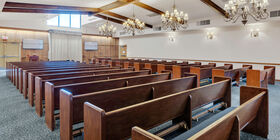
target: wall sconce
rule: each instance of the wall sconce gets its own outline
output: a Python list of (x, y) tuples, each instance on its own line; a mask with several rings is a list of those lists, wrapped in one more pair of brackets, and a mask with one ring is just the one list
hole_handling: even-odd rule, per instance
[(214, 37), (214, 33), (212, 32), (207, 32), (207, 39), (212, 40)]
[(253, 37), (259, 37), (259, 34), (260, 30), (258, 29), (251, 29), (251, 31), (250, 36)]
[(169, 37), (168, 37), (170, 42), (173, 42), (171, 43), (175, 42), (175, 37), (173, 35), (169, 35)]

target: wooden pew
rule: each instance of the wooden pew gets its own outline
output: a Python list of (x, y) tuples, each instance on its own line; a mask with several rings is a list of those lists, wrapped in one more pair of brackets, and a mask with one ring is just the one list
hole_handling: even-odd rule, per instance
[(275, 67), (273, 66), (264, 66), (264, 70), (250, 70), (252, 69), (247, 70), (247, 86), (253, 86), (267, 88), (268, 84), (273, 84), (274, 86), (275, 82)]
[[(196, 74), (198, 79), (197, 81), (197, 85), (199, 88), (200, 84), (200, 80), (205, 79), (211, 78), (212, 76), (212, 69), (224, 69), (226, 70), (233, 67), (230, 65), (226, 65), (218, 67), (214, 67), (215, 64), (211, 64), (211, 65), (202, 66), (198, 66), (190, 67), (190, 69), (189, 73), (194, 74)], [(188, 75), (188, 73), (185, 73), (185, 75)]]
[[(217, 140), (226, 140), (230, 139), (235, 140), (240, 140), (240, 131), (242, 130), (249, 133), (266, 138), (267, 138), (268, 134), (268, 90), (260, 88), (248, 87), (244, 86), (240, 88), (240, 106), (236, 108), (231, 108), (229, 112), (224, 113), (223, 111), (213, 116), (209, 119), (205, 121), (184, 133), (181, 134), (175, 137), (174, 140), (180, 140), (184, 139), (193, 140), (205, 140), (210, 138)], [(163, 138), (148, 132), (138, 127), (132, 127), (132, 140), (163, 140)]]
[[(47, 67), (41, 68), (37, 68), (33, 69), (35, 68), (25, 69), (24, 70), (21, 68), (19, 68), (18, 77), (19, 81), (18, 79), (18, 88), (22, 94), (23, 92), (23, 81), (27, 80), (28, 78), (28, 73), (30, 72), (41, 71), (45, 71), (49, 70), (47, 71), (58, 70), (71, 70), (78, 69), (81, 67), (72, 66), (74, 67), (51, 67), (45, 68)], [(105, 68), (109, 66), (107, 66), (98, 66), (98, 68)], [(93, 66), (89, 66), (89, 68), (92, 67), (90, 68), (94, 68)], [(83, 66), (82, 68), (84, 68)]]
[(30, 63), (20, 63), (19, 65), (15, 65), (13, 71), (14, 71), (13, 78), (13, 82), (15, 86), (18, 81), (19, 71), (19, 69), (27, 70), (25, 69), (38, 69), (51, 68), (55, 68), (72, 67), (81, 67), (79, 68), (83, 67), (86, 68), (86, 67), (90, 68), (97, 67), (101, 67), (98, 65), (89, 65), (77, 63), (69, 62), (51, 62), (53, 63), (47, 62), (42, 63), (44, 62), (40, 63), (34, 63), (36, 64), (35, 66), (32, 62), (30, 66)]
[[(113, 70), (117, 70), (120, 68), (112, 68), (103, 67), (99, 68), (84, 68), (68, 70), (58, 70), (42, 71), (36, 71), (28, 72), (28, 79), (27, 81), (25, 80), (23, 81), (27, 82), (28, 85), (28, 90), (27, 94), (26, 94), (26, 90), (27, 90), (24, 86), (24, 97), (26, 100), (27, 96), (26, 95), (28, 94), (29, 98), (30, 105), (33, 106), (33, 98), (32, 96), (35, 91), (35, 76), (42, 75), (53, 74), (66, 73), (77, 72), (98, 71)], [(25, 84), (27, 83), (22, 83)]]
[(231, 106), (231, 83), (230, 79), (221, 80), (225, 78), (220, 78), (221, 81), (214, 84), (188, 90), (170, 95), (164, 96), (159, 98), (133, 105), (114, 110), (106, 110), (90, 103), (86, 102), (84, 106), (84, 139), (87, 140), (93, 139), (98, 140), (124, 139), (130, 137), (131, 132), (131, 128), (135, 126), (140, 126), (141, 128), (148, 129), (152, 128), (166, 122), (170, 120), (174, 120), (174, 123), (179, 121), (185, 121), (186, 127), (191, 129), (191, 123), (192, 119), (191, 115), (192, 110), (198, 109), (206, 104), (211, 103), (216, 101), (223, 102), (229, 107)]
[[(240, 82), (240, 78), (244, 77), (245, 76), (246, 78), (246, 70), (250, 69), (251, 68), (253, 67), (251, 66), (245, 65), (244, 64), (242, 68), (232, 69), (232, 63), (231, 65), (230, 63), (231, 69), (212, 69), (212, 78), (216, 76), (220, 76), (229, 77), (233, 80), (231, 81), (236, 81), (237, 86), (239, 86)], [(229, 65), (228, 63), (227, 65)]]
[(145, 63), (145, 69), (151, 69), (152, 71), (152, 73), (160, 73), (165, 70), (165, 65), (178, 65), (182, 66), (184, 65), (188, 65), (188, 62), (183, 62), (179, 63), (176, 61), (168, 62), (164, 61), (160, 62), (156, 61), (158, 62), (150, 63)]
[(145, 64), (147, 63), (143, 62), (135, 62), (133, 63), (134, 65), (135, 71), (139, 71), (143, 69), (145, 69)]
[(57, 86), (62, 85), (77, 83), (88, 82), (102, 80), (117, 79), (115, 78), (128, 77), (133, 76), (146, 75), (150, 74), (150, 71), (146, 70), (145, 71), (141, 71), (137, 72), (133, 71), (124, 72), (116, 73), (104, 74), (98, 75), (91, 75), (72, 77), (66, 77), (70, 75), (65, 75), (65, 77), (61, 77), (61, 75), (60, 74), (60, 78), (56, 78), (52, 75), (38, 76), (35, 78), (35, 108), (37, 115), (41, 117), (43, 112), (43, 101), (45, 98), (45, 83), (48, 82), (52, 83), (52, 84)]
[(61, 110), (60, 115), (60, 139), (72, 139), (73, 132), (72, 127), (73, 124), (83, 122), (83, 103), (87, 101), (93, 103), (97, 106), (107, 111), (117, 109), (131, 105), (150, 100), (164, 96), (179, 92), (190, 89), (196, 87), (196, 79), (196, 76), (186, 77), (185, 78), (169, 80), (151, 83), (122, 88), (115, 89), (104, 91), (89, 93), (82, 96), (63, 90), (60, 91), (60, 106)]
[(51, 65), (50, 65), (46, 62), (44, 63), (43, 63), (33, 66), (27, 66), (27, 64), (25, 65), (19, 66), (14, 70), (15, 72), (15, 83), (18, 83), (23, 70), (34, 70), (38, 69), (36, 70), (51, 69), (61, 69), (65, 68), (69, 69), (74, 68), (88, 68), (86, 67), (90, 68), (99, 67), (103, 67), (105, 66), (96, 65), (92, 65), (94, 64), (89, 65), (73, 63), (65, 62), (67, 63), (55, 63)]
[(107, 80), (96, 81), (90, 82), (73, 84), (56, 86), (51, 83), (47, 82), (45, 84), (45, 115), (46, 123), (49, 129), (53, 130), (54, 128), (55, 120), (54, 115), (54, 111), (59, 109), (59, 97), (60, 99), (59, 93), (60, 89), (64, 89), (71, 92), (75, 93), (76, 95), (105, 90), (124, 87), (153, 82), (167, 80), (171, 78), (169, 73), (165, 73), (161, 74), (157, 74), (142, 76), (137, 76), (122, 78)]
[(251, 65), (242, 65), (243, 70), (242, 68), (241, 72), (241, 76), (240, 74), (241, 78), (245, 79), (243, 78), (246, 78), (246, 71), (249, 69), (253, 69), (253, 66)]
[[(98, 75), (103, 74), (124, 72), (129, 71), (133, 71), (133, 69), (105, 69), (103, 70), (99, 70), (87, 71), (69, 72), (65, 73), (45, 74), (41, 75), (37, 75), (35, 76), (41, 77), (46, 76), (46, 77), (54, 79), (59, 78), (72, 77), (81, 76), (94, 75)], [(34, 101), (33, 97), (35, 92), (35, 77), (34, 75), (30, 75), (28, 81), (28, 97), (30, 105), (32, 106), (34, 105)], [(25, 89), (26, 89), (25, 85), (24, 88)]]
[(201, 65), (201, 63), (200, 62), (196, 62), (192, 64), (182, 65), (173, 65), (172, 68), (172, 78), (174, 78), (174, 79), (183, 77), (185, 75), (184, 73), (190, 72), (191, 67), (198, 67), (205, 68), (210, 67), (214, 67), (217, 65), (214, 63), (210, 63), (207, 65)]

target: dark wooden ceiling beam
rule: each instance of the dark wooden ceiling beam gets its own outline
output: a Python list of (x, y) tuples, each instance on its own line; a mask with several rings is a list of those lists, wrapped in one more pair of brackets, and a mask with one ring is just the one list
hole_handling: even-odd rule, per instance
[(75, 11), (65, 10), (61, 10), (45, 9), (33, 9), (17, 8), (8, 8), (4, 7), (2, 11), (3, 12), (8, 12), (23, 13), (36, 13), (51, 14), (89, 14), (87, 15), (93, 14), (92, 12), (84, 11)]
[(218, 12), (222, 15), (226, 17), (228, 17), (228, 16), (225, 10), (219, 6), (211, 0), (200, 0), (204, 3)]
[(38, 4), (24, 3), (10, 2), (6, 2), (4, 6), (4, 7), (9, 8), (18, 8), (35, 9), (47, 9), (51, 10), (49, 9), (55, 10), (76, 11), (76, 10), (79, 11), (95, 12), (99, 12), (99, 9), (97, 8), (80, 7), (70, 6), (66, 6), (52, 5)]
[(133, 2), (133, 4), (140, 7), (150, 11), (161, 15), (162, 14), (164, 14), (164, 12), (155, 8), (141, 2), (137, 1), (135, 2)]

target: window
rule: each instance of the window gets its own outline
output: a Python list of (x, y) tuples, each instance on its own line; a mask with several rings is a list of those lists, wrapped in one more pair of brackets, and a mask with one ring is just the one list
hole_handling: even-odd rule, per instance
[(70, 15), (68, 14), (60, 14), (59, 17), (59, 26), (62, 27), (70, 27)]
[(81, 15), (73, 14), (71, 14), (71, 28), (80, 28), (81, 26)]
[(52, 18), (48, 20), (47, 21), (47, 25), (52, 26), (58, 26), (58, 16)]
[(81, 15), (77, 14), (61, 14), (48, 20), (47, 21), (47, 25), (51, 26), (62, 27), (77, 28), (81, 28)]

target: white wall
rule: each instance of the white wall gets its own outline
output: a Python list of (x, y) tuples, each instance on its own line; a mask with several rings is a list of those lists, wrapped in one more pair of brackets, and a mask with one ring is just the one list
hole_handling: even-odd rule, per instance
[[(269, 23), (265, 23), (242, 26), (226, 27), (203, 29), (181, 32), (156, 34), (131, 37), (120, 38), (120, 45), (128, 45), (128, 57), (140, 57), (163, 58), (189, 59), (208, 60), (231, 61), (253, 62), (272, 63), (280, 63), (280, 21), (272, 21)], [(250, 30), (256, 28), (260, 28), (260, 36), (256, 38), (250, 37)], [(214, 40), (209, 40), (205, 37), (208, 31), (214, 32), (215, 36)], [(168, 38), (172, 33), (175, 38), (175, 42), (170, 42)], [(280, 73), (277, 71), (277, 79), (280, 79)], [(258, 66), (254, 67), (259, 70), (262, 66)]]

